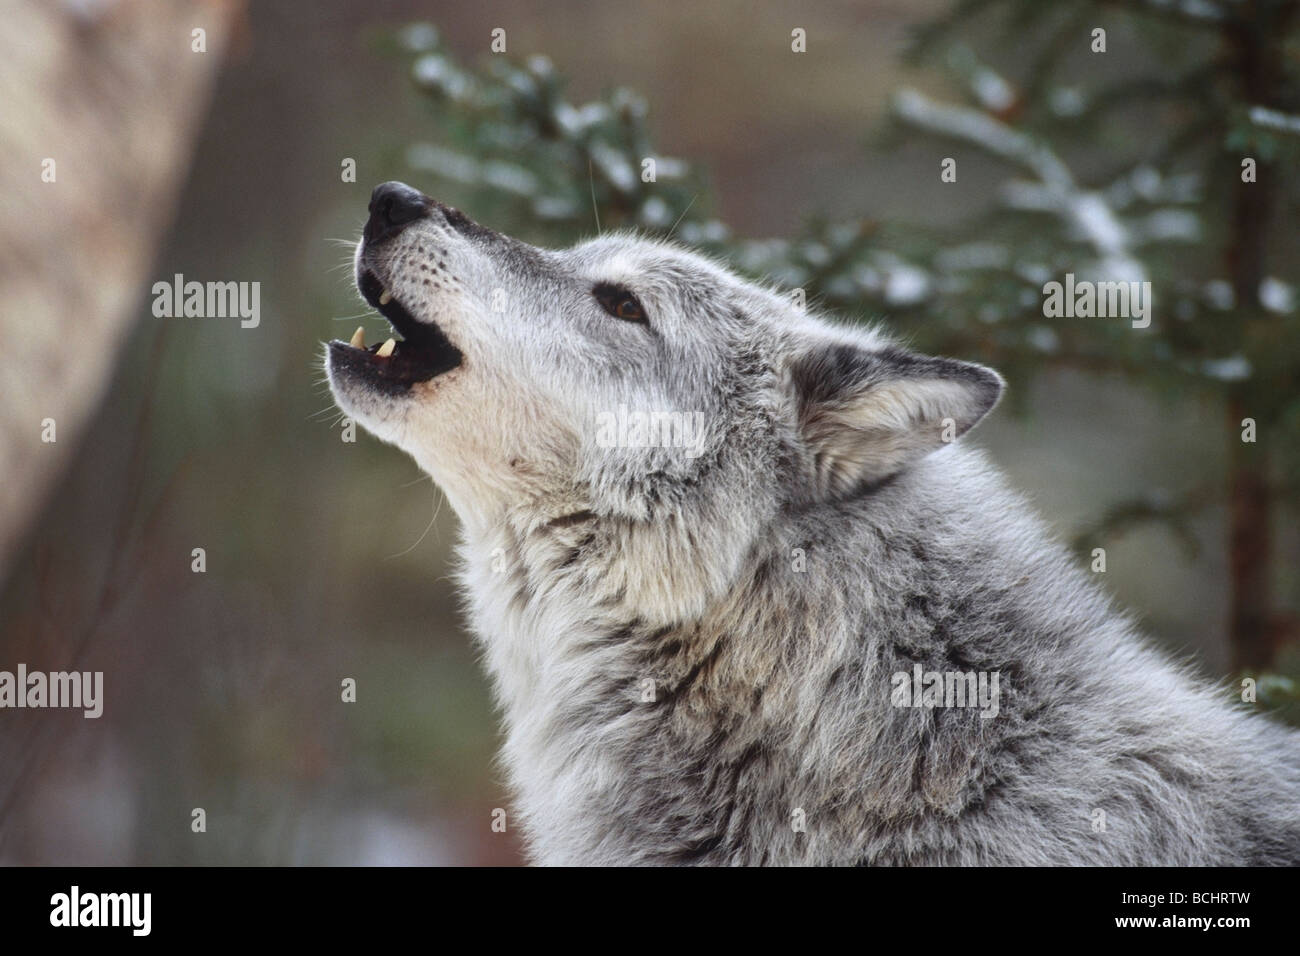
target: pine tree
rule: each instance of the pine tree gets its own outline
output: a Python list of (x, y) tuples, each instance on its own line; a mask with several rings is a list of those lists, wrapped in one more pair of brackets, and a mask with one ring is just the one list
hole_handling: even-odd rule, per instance
[[(483, 70), (466, 69), (442, 47), (436, 27), (414, 24), (398, 37), (418, 86), (436, 107), (442, 143), (413, 143), (404, 158), (416, 170), (478, 189), (475, 211), (530, 223), (535, 241), (568, 242), (591, 230), (593, 213), (603, 228), (635, 228), (713, 251), (754, 276), (775, 280), (840, 313), (887, 320), (920, 348), (985, 361), (1021, 385), (1045, 369), (1070, 368), (1134, 383), (1165, 401), (1207, 401), (1219, 407), (1230, 467), (1227, 487), (1205, 485), (1178, 499), (1156, 493), (1118, 506), (1074, 542), (1082, 551), (1140, 522), (1161, 521), (1187, 539), (1189, 519), (1208, 508), (1224, 508), (1229, 525), (1230, 641), (1236, 666), (1250, 672), (1270, 665), (1297, 628), (1275, 607), (1272, 528), (1297, 506), (1300, 420), (1300, 323), (1294, 283), (1299, 273), (1300, 61), (1298, 0), (967, 0), (916, 33), (912, 58), (941, 65), (964, 92), (959, 102), (940, 102), (912, 89), (898, 90), (883, 141), (932, 146), (935, 186), (983, 190), (988, 210), (941, 233), (906, 223), (815, 219), (793, 238), (741, 239), (709, 214), (708, 186), (698, 169), (653, 150), (644, 99), (623, 88), (581, 106), (565, 100), (563, 79), (543, 56), (519, 64), (495, 55)], [(1099, 282), (1150, 282), (1150, 326), (1120, 318), (1054, 318), (1044, 313), (1047, 289), (1068, 276)]]

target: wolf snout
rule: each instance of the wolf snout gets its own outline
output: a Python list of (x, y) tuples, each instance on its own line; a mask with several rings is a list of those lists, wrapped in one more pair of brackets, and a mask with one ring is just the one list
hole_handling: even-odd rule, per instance
[(397, 234), (409, 224), (427, 215), (435, 205), (434, 200), (402, 182), (390, 181), (379, 185), (373, 190), (369, 206), (369, 217), (364, 228), (364, 237), (367, 243), (376, 243)]

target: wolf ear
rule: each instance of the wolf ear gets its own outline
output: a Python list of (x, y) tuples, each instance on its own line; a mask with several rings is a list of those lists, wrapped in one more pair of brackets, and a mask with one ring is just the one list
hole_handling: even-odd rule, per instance
[(801, 356), (791, 367), (791, 376), (798, 403), (799, 427), (814, 456), (818, 487), (824, 495), (837, 495), (898, 472), (916, 460), (969, 431), (995, 406), (1005, 385), (998, 373), (977, 364), (915, 354), (896, 347), (872, 350), (845, 343), (827, 343)]

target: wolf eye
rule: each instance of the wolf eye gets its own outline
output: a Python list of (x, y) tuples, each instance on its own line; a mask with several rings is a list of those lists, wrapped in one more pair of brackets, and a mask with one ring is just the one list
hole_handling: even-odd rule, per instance
[(633, 293), (623, 287), (609, 283), (599, 283), (592, 288), (592, 293), (605, 311), (612, 316), (626, 321), (648, 324), (648, 318), (642, 305)]

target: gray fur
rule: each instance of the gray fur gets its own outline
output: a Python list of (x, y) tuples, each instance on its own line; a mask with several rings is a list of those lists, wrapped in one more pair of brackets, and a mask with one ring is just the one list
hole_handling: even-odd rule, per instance
[[(988, 864), (1300, 864), (1300, 737), (1246, 710), (1151, 648), (977, 450), (950, 439), (972, 428), (997, 400), (1002, 380), (978, 365), (905, 353), (875, 330), (834, 326), (688, 250), (631, 236), (605, 236), (566, 251), (533, 250), (432, 203), (430, 213), (379, 248), (358, 248), (358, 270), (371, 269), (417, 320), (436, 323), (464, 354), (464, 365), (397, 396), (377, 394), (330, 357), (330, 379), (340, 406), (375, 433), (409, 451), (444, 489), (463, 522), (460, 580), (506, 726), (504, 753), (531, 859), (544, 863), (943, 865)], [(675, 448), (608, 448), (595, 441), (594, 416), (620, 407), (700, 411), (706, 426), (702, 455)], [(1000, 698), (996, 717), (965, 707), (895, 707), (891, 680), (920, 664), (925, 671), (998, 673)], [(589, 296), (597, 281), (628, 286), (650, 313), (647, 326), (611, 318)], [(507, 310), (492, 307), (495, 289), (506, 290)]]

